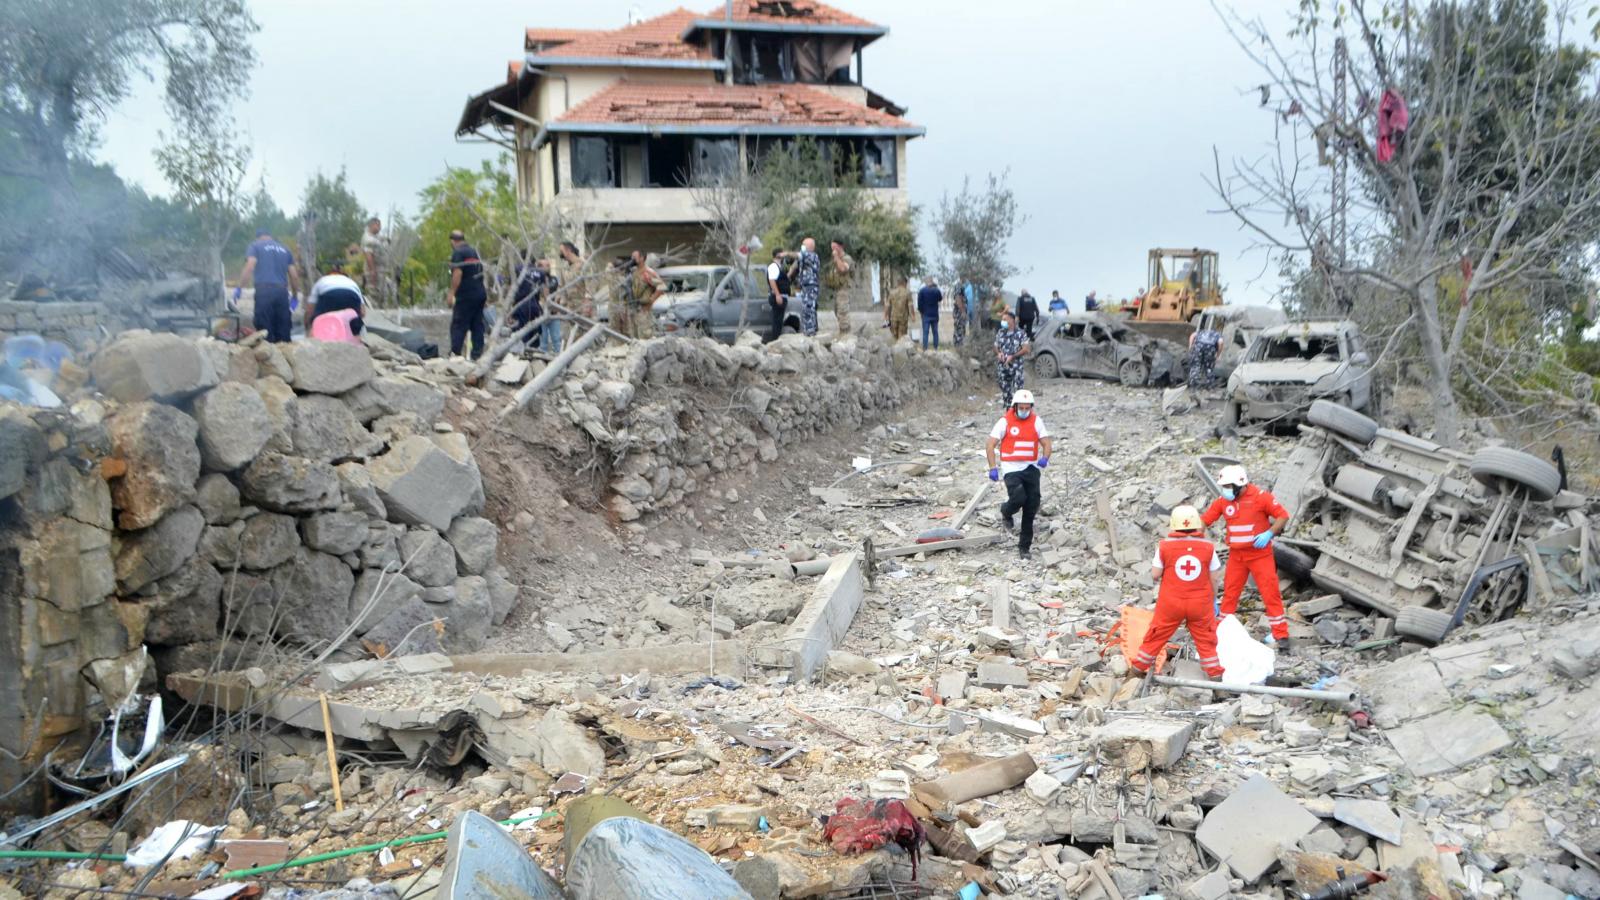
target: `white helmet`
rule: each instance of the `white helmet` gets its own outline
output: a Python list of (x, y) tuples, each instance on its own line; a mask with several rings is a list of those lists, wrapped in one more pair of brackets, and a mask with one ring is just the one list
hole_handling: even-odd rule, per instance
[(1020, 404), (1026, 404), (1033, 405), (1035, 402), (1033, 394), (1028, 389), (1022, 389), (1015, 392), (1012, 402), (1013, 406)]
[(1218, 485), (1230, 485), (1241, 486), (1247, 484), (1249, 480), (1245, 469), (1240, 465), (1227, 465), (1221, 469), (1217, 477)]

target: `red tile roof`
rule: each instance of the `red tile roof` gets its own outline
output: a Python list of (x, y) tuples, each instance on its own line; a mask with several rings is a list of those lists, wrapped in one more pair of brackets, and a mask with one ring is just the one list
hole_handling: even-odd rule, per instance
[(684, 60), (714, 60), (708, 49), (684, 41), (681, 37), (698, 14), (680, 7), (672, 12), (616, 30), (581, 32), (568, 41), (550, 49), (546, 55), (565, 58), (602, 59), (629, 58)]
[(592, 29), (550, 28), (540, 28), (530, 27), (525, 30), (525, 49), (531, 49), (537, 45), (549, 45), (566, 43), (598, 32)]
[[(880, 27), (871, 22), (814, 0), (734, 0), (732, 7), (732, 19), (742, 22), (796, 25), (825, 25), (875, 28)], [(700, 17), (702, 19), (722, 19), (725, 14), (725, 8), (720, 6), (714, 10)]]
[(850, 127), (921, 132), (918, 127), (898, 117), (841, 99), (825, 91), (800, 85), (670, 85), (639, 83), (622, 80), (595, 94), (556, 119), (568, 131), (582, 130), (581, 125), (724, 126), (736, 131), (749, 126), (820, 127)]

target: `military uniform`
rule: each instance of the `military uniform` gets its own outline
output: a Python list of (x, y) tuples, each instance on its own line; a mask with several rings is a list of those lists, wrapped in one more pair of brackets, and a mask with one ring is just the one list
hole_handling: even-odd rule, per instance
[(1209, 389), (1215, 385), (1215, 368), (1221, 337), (1219, 332), (1207, 329), (1196, 333), (1191, 349), (1187, 375), (1188, 386), (1197, 389)]
[(952, 318), (953, 328), (953, 343), (958, 346), (963, 345), (967, 334), (969, 319), (969, 311), (964, 298), (961, 292), (956, 292)]
[(853, 279), (852, 273), (853, 260), (847, 253), (843, 258), (844, 270), (840, 270), (837, 259), (829, 268), (826, 278), (828, 290), (832, 293), (839, 334), (847, 334), (851, 331), (850, 314), (850, 295)]
[(892, 339), (897, 342), (905, 338), (908, 333), (912, 299), (909, 288), (902, 284), (890, 289), (887, 306), (888, 320)]
[(654, 336), (654, 321), (650, 298), (666, 291), (666, 284), (659, 274), (647, 266), (635, 266), (629, 280), (626, 300), (627, 304), (628, 329), (616, 329), (629, 336), (643, 340)]
[(802, 333), (808, 336), (814, 336), (818, 331), (817, 312), (820, 290), (820, 256), (814, 252), (801, 249), (795, 279), (798, 285), (801, 306), (800, 313)]

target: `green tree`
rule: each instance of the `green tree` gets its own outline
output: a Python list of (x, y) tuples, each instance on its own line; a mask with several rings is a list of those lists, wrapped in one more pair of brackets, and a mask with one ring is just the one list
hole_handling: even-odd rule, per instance
[(46, 190), (49, 206), (34, 222), (34, 239), (40, 250), (34, 261), (52, 272), (93, 273), (91, 227), (73, 160), (92, 144), (104, 115), (129, 95), (135, 77), (162, 73), (169, 107), (216, 112), (245, 87), (255, 58), (249, 42), (258, 28), (243, 0), (10, 0), (0, 4), (0, 129), (12, 150), (0, 162), (4, 175), (36, 181)]
[(175, 138), (168, 138), (156, 152), (158, 164), (173, 189), (175, 200), (193, 214), (199, 224), (204, 247), (204, 266), (199, 268), (207, 279), (222, 279), (224, 271), (223, 250), (249, 208), (251, 198), (245, 192), (244, 183), (250, 156), (249, 150), (232, 138), (232, 120), (215, 116), (182, 116), (181, 127)]
[(348, 185), (346, 170), (342, 168), (331, 178), (319, 171), (308, 182), (302, 195), (300, 219), (314, 221), (317, 260), (303, 260), (306, 265), (316, 264), (319, 269), (332, 260), (344, 260), (346, 248), (353, 243), (358, 243), (367, 217), (362, 205)]
[(969, 179), (965, 179), (960, 192), (953, 196), (945, 193), (932, 222), (940, 244), (941, 268), (946, 279), (954, 284), (971, 283), (984, 295), (1001, 287), (1006, 279), (1020, 271), (1008, 255), (1010, 240), (1016, 229), (1026, 222), (1026, 216), (1021, 213), (1014, 193), (1007, 183), (1007, 173), (997, 175), (990, 173), (984, 186), (974, 188)]
[(763, 204), (776, 212), (764, 239), (767, 245), (793, 249), (806, 237), (814, 238), (825, 266), (831, 261), (831, 240), (841, 240), (857, 263), (877, 262), (893, 271), (907, 273), (920, 266), (921, 259), (916, 237), (915, 208), (900, 208), (878, 198), (861, 184), (858, 166), (853, 158), (833, 160), (810, 138), (801, 138), (785, 151), (769, 153), (756, 169)]
[(503, 154), (494, 161), (483, 160), (478, 168), (450, 168), (420, 191), (420, 216), (416, 225), (416, 238), (410, 258), (402, 273), (421, 273), (432, 290), (438, 291), (448, 284), (451, 249), (448, 238), (452, 230), (460, 230), (484, 253), (493, 253), (502, 236), (517, 232), (518, 208), (514, 178), (508, 157)]

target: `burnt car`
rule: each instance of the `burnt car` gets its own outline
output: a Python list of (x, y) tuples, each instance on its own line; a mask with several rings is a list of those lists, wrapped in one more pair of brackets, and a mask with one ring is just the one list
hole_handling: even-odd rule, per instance
[[(1507, 447), (1486, 447), (1467, 453), (1385, 427), (1357, 411), (1321, 399), (1310, 405), (1300, 441), (1281, 466), (1272, 490), (1293, 515), (1288, 531), (1272, 544), (1281, 574), (1343, 597), (1346, 601), (1394, 618), (1397, 634), (1435, 644), (1463, 622), (1479, 625), (1506, 619), (1522, 607), (1535, 580), (1561, 580), (1569, 549), (1579, 551), (1589, 498), (1564, 489), (1559, 469), (1542, 459)], [(1202, 478), (1215, 491), (1213, 471), (1232, 460), (1202, 456), (1198, 466)]]
[(1183, 351), (1178, 345), (1138, 333), (1119, 320), (1096, 313), (1045, 316), (1031, 343), (1030, 361), (1037, 377), (1046, 378), (1068, 375), (1116, 380), (1126, 386), (1163, 386), (1182, 382), (1184, 376), (1180, 361)]
[[(1286, 318), (1281, 310), (1273, 307), (1244, 305), (1222, 305), (1203, 309), (1192, 321), (1196, 332), (1207, 330), (1219, 331), (1221, 338), (1217, 358), (1213, 368), (1214, 377), (1224, 385), (1232, 372), (1241, 364), (1256, 336), (1267, 328), (1284, 323)], [(1184, 363), (1187, 369), (1187, 353)]]
[(1263, 329), (1250, 344), (1241, 361), (1228, 377), (1224, 417), (1230, 426), (1258, 423), (1290, 427), (1302, 419), (1314, 401), (1324, 399), (1355, 410), (1375, 415), (1378, 403), (1371, 363), (1357, 324), (1348, 320), (1311, 320), (1286, 323)]

